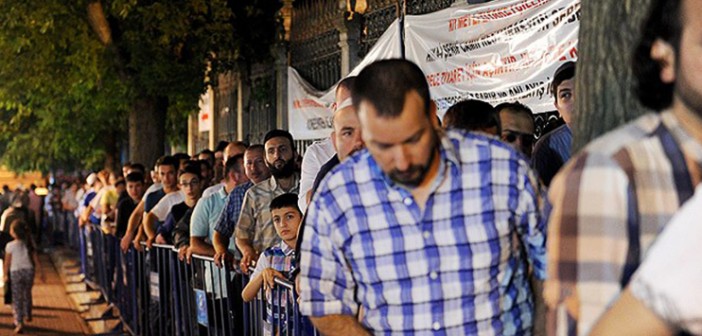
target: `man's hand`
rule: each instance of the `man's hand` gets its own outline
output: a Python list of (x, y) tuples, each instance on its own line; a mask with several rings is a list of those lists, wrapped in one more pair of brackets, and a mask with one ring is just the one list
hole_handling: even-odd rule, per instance
[(180, 261), (184, 261), (185, 260), (188, 247), (187, 245), (183, 245), (185, 246), (181, 246), (178, 250), (178, 258)]
[(240, 264), (241, 269), (244, 274), (249, 274), (248, 270), (248, 266), (250, 265), (258, 259), (258, 257), (256, 253), (253, 249), (249, 249), (242, 251), (243, 255)]
[(151, 249), (153, 244), (156, 237), (151, 237), (146, 240), (146, 245), (148, 249)]
[(135, 239), (132, 244), (133, 244), (135, 250), (139, 252), (143, 252), (144, 250), (143, 246), (141, 245), (139, 240)]
[(155, 239), (155, 243), (165, 245), (163, 244), (168, 244), (168, 243), (162, 235), (162, 234), (159, 233), (156, 237)]
[(272, 268), (267, 268), (262, 272), (263, 286), (264, 290), (272, 289), (275, 285), (275, 278), (278, 278), (285, 281), (285, 277), (279, 272)]
[(234, 259), (233, 258), (232, 254), (225, 250), (225, 251), (220, 252), (216, 252), (213, 258), (214, 262), (217, 267), (222, 268), (226, 262), (230, 262)]

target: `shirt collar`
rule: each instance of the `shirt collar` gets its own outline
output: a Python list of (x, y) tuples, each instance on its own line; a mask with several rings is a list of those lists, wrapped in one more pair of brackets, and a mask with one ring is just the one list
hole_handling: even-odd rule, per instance
[[(272, 190), (275, 190), (279, 188), (277, 181), (277, 179), (273, 176), (272, 175), (269, 179)], [(299, 185), (299, 177), (298, 173), (294, 173), (293, 176), (293, 187)], [(281, 188), (280, 188), (281, 190), (283, 189)]]
[(683, 150), (692, 159), (699, 164), (702, 163), (702, 145), (680, 125), (680, 121), (676, 117), (670, 110), (667, 110), (661, 113), (661, 119), (666, 128), (667, 128)]
[(280, 248), (287, 257), (295, 252), (295, 249), (288, 246), (282, 239), (279, 246)]

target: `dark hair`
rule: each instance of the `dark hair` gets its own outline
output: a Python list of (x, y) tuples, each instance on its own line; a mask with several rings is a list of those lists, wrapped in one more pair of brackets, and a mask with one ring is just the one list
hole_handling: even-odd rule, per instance
[(158, 164), (158, 166), (167, 165), (169, 165), (173, 167), (176, 172), (178, 171), (180, 163), (178, 158), (171, 156), (165, 156)]
[(226, 147), (229, 143), (226, 141), (219, 141), (214, 150), (214, 152), (222, 152)]
[(298, 204), (298, 194), (292, 193), (286, 193), (276, 197), (271, 201), (270, 206), (270, 210), (280, 209), (286, 207), (294, 208), (296, 210), (301, 214)]
[(228, 159), (226, 163), (224, 172), (225, 176), (232, 172), (233, 171), (239, 173), (244, 173), (241, 169), (242, 166), (237, 164), (239, 162), (243, 162), (244, 155), (243, 154), (238, 154), (233, 156)]
[(172, 155), (179, 161), (190, 160), (190, 155), (189, 155), (185, 153), (176, 153)]
[(355, 81), (357, 77), (355, 76), (350, 76), (341, 80), (337, 85), (335, 92), (339, 92), (337, 91), (341, 88), (344, 88), (350, 91), (352, 91)]
[(492, 105), (483, 101), (470, 99), (459, 102), (450, 107), (444, 116), (444, 124), (448, 127), (453, 127), (471, 131), (482, 130), (494, 127), (497, 129), (497, 134), (501, 133), (500, 121), (498, 113)]
[(144, 181), (144, 174), (140, 172), (136, 171), (138, 172), (132, 172), (126, 175), (125, 180), (128, 182), (132, 182), (134, 183), (139, 182), (143, 183)]
[(651, 49), (655, 40), (659, 38), (672, 45), (677, 54), (679, 47), (682, 29), (681, 15), (681, 0), (657, 0), (651, 5), (649, 14), (641, 30), (642, 34), (633, 56), (632, 67), (634, 78), (634, 90), (640, 102), (645, 106), (654, 110), (658, 111), (668, 107), (672, 104), (674, 87), (674, 83), (663, 83), (660, 78), (661, 65), (650, 57)]
[(32, 257), (34, 253), (36, 248), (30, 229), (29, 225), (24, 219), (18, 218), (10, 223), (11, 227), (14, 231), (18, 239), (22, 241), (26, 245), (29, 257), (33, 264), (33, 259)]
[(533, 114), (530, 108), (523, 104), (519, 102), (505, 102), (507, 103), (502, 103), (496, 106), (495, 107), (495, 111), (498, 113), (505, 109), (509, 111), (514, 114), (523, 114), (527, 116), (533, 120)]
[(563, 64), (555, 71), (553, 79), (551, 85), (551, 91), (554, 98), (557, 98), (557, 90), (559, 85), (564, 81), (574, 78), (576, 69), (576, 63), (571, 61), (570, 61)]
[(183, 169), (179, 170), (178, 175), (179, 178), (182, 174), (184, 174), (188, 173), (196, 175), (198, 178), (202, 178), (201, 173), (200, 161), (198, 160), (189, 160), (185, 162)]
[(146, 170), (144, 166), (145, 165), (143, 165), (139, 163), (133, 163), (129, 165), (129, 168), (133, 171), (135, 170), (140, 172), (143, 174), (144, 174)]
[(203, 154), (213, 157), (214, 157), (214, 152), (209, 149), (203, 149), (202, 151), (198, 153), (198, 155)]
[(168, 157), (166, 156), (165, 155), (160, 157), (155, 161), (154, 168), (156, 168), (164, 163), (162, 162)]
[(268, 142), (270, 139), (278, 137), (283, 137), (288, 139), (290, 143), (291, 147), (292, 150), (295, 151), (295, 146), (294, 141), (292, 136), (288, 131), (279, 129), (275, 129), (266, 133), (264, 137), (264, 144)]
[(424, 74), (418, 66), (410, 61), (399, 59), (388, 59), (374, 62), (362, 70), (354, 83), (352, 91), (353, 105), (357, 109), (362, 101), (366, 101), (374, 106), (378, 117), (395, 118), (401, 114), (408, 93), (415, 90), (423, 101), (426, 114), (429, 118), (431, 100), (428, 85)]

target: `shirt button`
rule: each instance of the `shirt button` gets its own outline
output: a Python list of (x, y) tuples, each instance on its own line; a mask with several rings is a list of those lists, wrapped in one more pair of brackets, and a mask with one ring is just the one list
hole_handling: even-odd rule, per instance
[(432, 272), (430, 273), (430, 277), (432, 280), (436, 280), (438, 278), (438, 274), (436, 272)]
[(429, 231), (425, 231), (423, 232), (423, 236), (425, 239), (429, 239), (431, 237), (431, 233)]
[(440, 323), (438, 322), (434, 322), (432, 325), (433, 330), (438, 331), (441, 327)]
[(412, 200), (412, 199), (408, 197), (403, 200), (405, 201), (403, 201), (406, 206), (407, 206), (411, 205), (413, 201)]

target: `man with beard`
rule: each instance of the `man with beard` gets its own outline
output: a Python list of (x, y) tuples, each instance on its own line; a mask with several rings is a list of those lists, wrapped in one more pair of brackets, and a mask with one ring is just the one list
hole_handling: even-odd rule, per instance
[[(654, 266), (642, 267), (644, 273), (631, 280), (639, 265), (655, 257), (660, 232), (666, 233), (671, 218), (692, 195), (702, 176), (702, 47), (702, 2), (695, 0), (662, 0), (653, 2), (632, 62), (636, 93), (640, 102), (649, 108), (660, 112), (647, 114), (595, 140), (574, 157), (553, 180), (549, 193), (553, 208), (549, 221), (548, 260), (548, 276), (545, 285), (544, 297), (549, 308), (550, 334), (589, 334), (594, 324), (630, 282), (631, 293), (676, 328), (687, 326), (679, 318), (689, 316), (681, 302), (697, 302), (693, 291), (698, 283), (685, 294), (685, 280), (666, 276), (690, 268), (699, 268), (696, 253), (692, 250), (678, 258), (671, 249), (663, 249), (670, 257), (661, 259), (656, 256)], [(645, 334), (652, 334), (653, 329), (645, 328)], [(700, 321), (699, 316), (686, 322)]]
[[(400, 334), (431, 334), (454, 335), (481, 334), (510, 335), (531, 333), (534, 315), (534, 299), (528, 277), (529, 271), (540, 280), (545, 276), (545, 224), (539, 214), (539, 185), (525, 158), (508, 145), (498, 140), (457, 130), (440, 131), (424, 74), (414, 63), (398, 59), (379, 61), (367, 66), (358, 76), (352, 90), (353, 103), (361, 123), (361, 134), (368, 151), (350, 157), (333, 169), (322, 182), (307, 212), (307, 225), (301, 247), (300, 266), (301, 313), (309, 317), (323, 335)], [(357, 314), (360, 308), (365, 312), (359, 321)]]
[(265, 135), (264, 140), (265, 160), (272, 176), (268, 179), (251, 187), (246, 193), (235, 231), (236, 245), (242, 253), (241, 268), (245, 273), (252, 261), (258, 260), (259, 253), (276, 244), (280, 241), (272, 221), (271, 214), (268, 207), (274, 198), (285, 193), (299, 193), (299, 176), (297, 172), (295, 163), (297, 155), (292, 135), (288, 132), (283, 130), (272, 130)]

